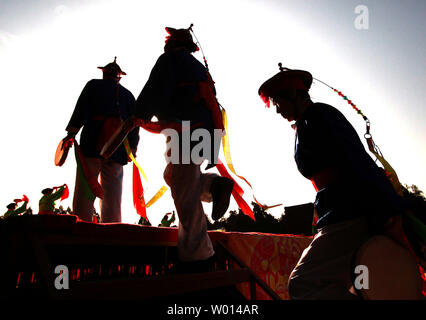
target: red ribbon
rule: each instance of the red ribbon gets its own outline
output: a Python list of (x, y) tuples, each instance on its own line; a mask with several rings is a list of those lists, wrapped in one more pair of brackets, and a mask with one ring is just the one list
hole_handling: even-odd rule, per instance
[(80, 164), (81, 169), (84, 177), (86, 180), (91, 192), (92, 192), (94, 196), (103, 199), (103, 190), (98, 181), (97, 178), (92, 175), (90, 170), (85, 161), (84, 155), (82, 153), (77, 141), (74, 140), (75, 149), (77, 158), (77, 164)]
[(29, 202), (29, 200), (27, 196), (25, 195), (24, 194), (22, 199), (14, 199), (13, 201), (16, 203), (23, 202), (21, 201), (28, 202)]
[(68, 198), (69, 196), (69, 189), (67, 185), (65, 183), (65, 186), (64, 184), (65, 188), (62, 195), (60, 200), (63, 201), (63, 200)]
[(233, 180), (234, 184), (233, 191), (232, 189), (232, 194), (235, 200), (242, 212), (254, 220), (255, 220), (254, 214), (251, 208), (250, 207), (242, 197), (244, 193), (243, 189), (241, 188), (228, 172), (222, 162), (218, 158), (218, 162), (216, 166), (221, 176), (228, 178)]
[(63, 187), (65, 187), (63, 191), (62, 195), (60, 199), (60, 201), (62, 201), (67, 198), (68, 198), (69, 194), (69, 190), (67, 185), (65, 184), (62, 186), (58, 186), (51, 188), (54, 190), (59, 189)]
[(146, 208), (145, 204), (144, 193), (143, 187), (140, 175), (139, 170), (135, 164), (134, 162), (133, 164), (133, 200), (134, 206), (138, 214), (148, 220), (146, 212)]

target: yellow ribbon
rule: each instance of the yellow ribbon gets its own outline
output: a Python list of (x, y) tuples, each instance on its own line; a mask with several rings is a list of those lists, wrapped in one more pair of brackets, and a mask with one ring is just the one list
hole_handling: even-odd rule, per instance
[(383, 166), (384, 170), (394, 189), (400, 196), (403, 196), (402, 189), (401, 185), (395, 170), (393, 168), (385, 159), (384, 157), (372, 139), (371, 137), (370, 143), (368, 143), (368, 145), (370, 152), (372, 152)]
[(142, 174), (146, 181), (148, 182), (148, 180), (145, 174), (143, 169), (142, 168), (138, 163), (133, 155), (127, 138), (125, 138), (123, 142), (124, 147), (125, 147), (127, 154), (129, 157), (137, 167)]
[[(246, 182), (250, 187), (253, 190), (252, 186), (247, 179), (242, 176), (238, 175), (235, 170), (232, 162), (230, 150), (229, 135), (228, 124), (227, 115), (225, 110), (222, 106), (221, 112), (222, 114), (222, 118), (225, 131), (225, 135), (222, 138), (222, 145), (225, 158), (227, 165), (232, 172), (238, 177)], [(265, 209), (269, 208), (268, 207), (264, 205), (263, 205), (259, 202), (258, 201), (254, 195), (253, 194), (253, 198), (256, 203), (261, 207)], [(280, 205), (275, 205), (278, 206)], [(274, 207), (276, 206), (271, 206)]]
[(224, 108), (223, 107), (221, 111), (222, 115), (223, 123), (225, 131), (225, 135), (222, 138), (222, 140), (223, 150), (226, 162), (230, 170), (238, 177), (243, 180), (252, 188), (251, 184), (243, 177), (237, 174), (234, 168), (231, 157), (230, 151), (228, 123), (227, 118), (226, 112)]
[(168, 189), (168, 187), (164, 186), (162, 186), (158, 192), (153, 196), (145, 206), (148, 208), (149, 207), (153, 204), (159, 199), (163, 196), (163, 195)]
[[(142, 174), (146, 181), (148, 182), (148, 180), (142, 168), (138, 163), (133, 155), (127, 138), (125, 138), (123, 142), (123, 144), (129, 157), (133, 162)], [(142, 206), (149, 207), (159, 200), (168, 189), (168, 187), (164, 186), (162, 186), (158, 192), (151, 198), (148, 203), (144, 205), (142, 202)]]

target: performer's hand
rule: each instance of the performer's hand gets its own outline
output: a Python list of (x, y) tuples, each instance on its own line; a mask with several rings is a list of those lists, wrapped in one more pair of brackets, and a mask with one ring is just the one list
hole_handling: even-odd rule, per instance
[(75, 134), (71, 133), (68, 133), (66, 137), (63, 138), (63, 147), (72, 147), (73, 141), (75, 137)]
[(66, 136), (63, 139), (63, 141), (65, 145), (70, 143), (71, 145), (74, 139), (76, 134), (71, 132), (68, 132)]
[(68, 132), (67, 135), (63, 140), (66, 141), (74, 139), (76, 134), (71, 132)]

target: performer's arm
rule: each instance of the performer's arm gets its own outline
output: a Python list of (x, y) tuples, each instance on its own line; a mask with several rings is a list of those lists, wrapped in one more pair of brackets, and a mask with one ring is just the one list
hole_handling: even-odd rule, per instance
[(73, 137), (77, 134), (80, 129), (87, 121), (89, 117), (88, 115), (89, 111), (90, 92), (91, 80), (85, 86), (82, 91), (77, 101), (76, 106), (74, 110), (70, 120), (66, 128), (67, 133), (68, 131), (68, 136)]
[(176, 85), (175, 74), (170, 59), (170, 57), (163, 54), (158, 59), (151, 72), (148, 80), (141, 92), (136, 101), (136, 116), (144, 120), (150, 120), (156, 113), (160, 113), (169, 107)]
[(175, 220), (175, 213), (174, 211), (170, 220), (170, 226)]
[(62, 197), (63, 194), (65, 190), (66, 186), (67, 185), (64, 185), (62, 186), (56, 191), (49, 195), (48, 197), (50, 201), (55, 201)]
[(24, 201), (24, 202), (20, 207), (15, 210), (13, 214), (16, 215), (18, 215), (24, 212), (26, 212), (24, 211), (28, 208), (27, 207), (28, 202), (26, 201)]

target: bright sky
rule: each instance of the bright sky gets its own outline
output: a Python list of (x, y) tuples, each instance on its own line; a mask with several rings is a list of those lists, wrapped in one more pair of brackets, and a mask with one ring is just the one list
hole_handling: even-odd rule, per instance
[[(36, 214), (42, 189), (67, 183), (70, 188), (70, 198), (56, 205), (71, 206), (76, 166), (72, 151), (63, 167), (55, 167), (53, 162), (56, 146), (66, 133), (65, 129), (82, 88), (89, 79), (102, 77), (96, 66), (106, 65), (118, 55), (118, 62), (126, 74), (121, 83), (137, 97), (142, 89), (157, 58), (162, 53), (166, 33), (164, 27), (186, 28), (192, 23), (208, 61), (211, 73), (215, 81), (219, 100), (228, 112), (231, 152), (236, 172), (251, 181), (258, 201), (271, 205), (281, 203), (288, 206), (314, 201), (315, 193), (311, 184), (298, 173), (293, 158), (294, 133), (289, 124), (272, 110), (266, 109), (257, 94), (259, 86), (278, 71), (278, 61), (287, 67), (308, 70), (317, 78), (344, 92), (371, 120), (374, 140), (397, 172), (402, 183), (414, 184), (426, 191), (425, 110), (426, 93), (424, 89), (426, 64), (426, 2), (422, 0), (353, 1), (321, 0), (316, 1), (274, 0), (201, 1), (61, 0), (2, 0), (0, 4), (0, 58), (3, 75), (0, 79), (2, 114), (0, 121), (2, 191), (0, 201), (4, 206), (25, 194), (30, 198), (30, 205)], [(163, 179), (165, 138), (142, 131), (137, 158), (147, 173), (149, 181), (146, 198), (150, 198), (164, 183)], [(314, 101), (329, 103), (343, 112), (362, 136), (365, 130), (364, 122), (341, 98), (320, 83), (314, 83), (310, 92)], [(123, 202), (123, 222), (133, 223), (139, 220), (132, 204), (131, 181), (131, 164), (125, 167)], [(148, 217), (155, 226), (164, 214), (174, 209), (170, 191), (148, 211)], [(355, 8), (362, 4), (368, 8), (368, 29), (360, 30), (355, 27)], [(269, 211), (276, 216), (281, 216), (281, 207)], [(195, 53), (196, 57), (202, 62), (201, 53)], [(229, 210), (236, 209), (236, 204), (232, 202)], [(210, 213), (210, 206), (206, 206), (206, 212)]]

